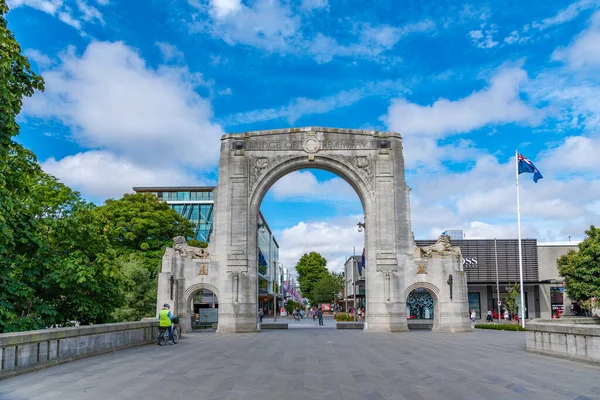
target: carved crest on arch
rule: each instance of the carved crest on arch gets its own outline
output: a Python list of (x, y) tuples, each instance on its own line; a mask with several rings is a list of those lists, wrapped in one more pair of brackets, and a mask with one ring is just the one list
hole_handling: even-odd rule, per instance
[(289, 159), (297, 157), (297, 155), (281, 155), (274, 157), (267, 157), (263, 156), (257, 157), (253, 156), (249, 157), (250, 174), (250, 188), (254, 189), (257, 184), (264, 175), (271, 169)]
[(372, 193), (374, 190), (374, 156), (363, 155), (355, 156), (337, 155), (336, 154), (327, 156), (340, 162), (349, 167), (359, 175), (363, 178), (369, 189)]

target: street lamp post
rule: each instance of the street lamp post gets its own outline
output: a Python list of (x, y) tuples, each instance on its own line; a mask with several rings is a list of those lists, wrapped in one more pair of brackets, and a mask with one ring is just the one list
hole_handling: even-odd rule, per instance
[(260, 255), (259, 236), (259, 232), (263, 234), (266, 230), (264, 222), (258, 222), (257, 226), (256, 241), (256, 253), (257, 257), (256, 270), (256, 293), (257, 309), (255, 310), (256, 314), (256, 319), (257, 325), (260, 321), (259, 316), (260, 312), (258, 311), (260, 302), (259, 299), (259, 268), (260, 260), (259, 253)]
[[(354, 254), (353, 259), (353, 264), (352, 262), (353, 268), (353, 288), (354, 308), (354, 321), (356, 321), (356, 288), (355, 271), (357, 262)], [(363, 231), (363, 229), (366, 229), (366, 225), (362, 222), (358, 222), (357, 225), (357, 230), (359, 233)]]

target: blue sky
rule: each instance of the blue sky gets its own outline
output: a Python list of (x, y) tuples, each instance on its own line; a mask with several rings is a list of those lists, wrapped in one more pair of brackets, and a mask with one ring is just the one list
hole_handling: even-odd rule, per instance
[[(545, 241), (580, 240), (586, 227), (600, 219), (600, 101), (600, 1), (443, 1), (229, 0), (9, 0), (8, 22), (33, 66), (46, 79), (46, 91), (26, 101), (20, 120), (22, 130), (18, 140), (36, 153), (44, 169), (97, 203), (131, 190), (134, 185), (215, 184), (220, 135), (225, 133), (286, 127), (325, 126), (397, 131), (403, 135), (408, 182), (411, 192), (412, 226), (416, 238), (433, 238), (446, 229), (463, 229), (468, 238), (516, 238), (514, 159), (515, 148), (535, 162), (545, 178), (536, 184), (522, 174), (523, 235)], [(280, 180), (265, 198), (262, 209), (280, 239), (282, 260), (290, 267), (304, 251), (319, 250), (330, 260), (330, 268), (337, 270), (354, 245), (362, 249), (362, 236), (353, 229), (363, 213), (356, 194), (338, 176), (319, 171), (299, 171)]]

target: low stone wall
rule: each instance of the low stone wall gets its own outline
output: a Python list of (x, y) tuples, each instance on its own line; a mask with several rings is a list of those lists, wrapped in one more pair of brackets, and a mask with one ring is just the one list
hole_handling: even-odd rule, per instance
[(278, 329), (288, 329), (288, 324), (286, 323), (282, 323), (276, 322), (278, 323), (272, 322), (274, 323), (261, 323), (260, 326), (261, 330)]
[(347, 321), (349, 322), (343, 321), (338, 321), (340, 322), (336, 322), (336, 329), (354, 329), (363, 330), (364, 328), (364, 322), (360, 321), (355, 321), (357, 322), (351, 321)]
[(62, 328), (0, 334), (0, 379), (17, 374), (51, 365), (58, 364), (95, 355), (114, 351), (125, 348), (151, 343), (155, 341), (158, 333), (158, 321), (155, 319), (151, 321), (131, 322)]
[(534, 320), (526, 324), (526, 348), (528, 352), (585, 362), (596, 364), (600, 364), (600, 320), (591, 318), (567, 318), (563, 318), (550, 320)]

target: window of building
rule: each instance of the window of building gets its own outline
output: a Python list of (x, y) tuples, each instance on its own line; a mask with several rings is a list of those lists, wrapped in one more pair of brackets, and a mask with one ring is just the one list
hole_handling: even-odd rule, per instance
[(468, 294), (469, 312), (469, 313), (473, 311), (473, 309), (476, 313), (476, 318), (479, 319), (481, 318), (480, 296), (480, 292), (473, 293), (469, 292)]
[(561, 287), (551, 287), (550, 290), (551, 307), (552, 311), (552, 315), (556, 315), (564, 311), (564, 294)]

